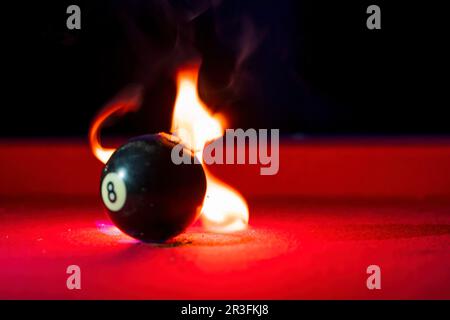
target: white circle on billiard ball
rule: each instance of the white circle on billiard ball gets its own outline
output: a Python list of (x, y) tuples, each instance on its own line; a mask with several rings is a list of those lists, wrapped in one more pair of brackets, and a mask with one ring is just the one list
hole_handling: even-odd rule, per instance
[(110, 172), (104, 178), (102, 182), (101, 189), (102, 200), (107, 208), (112, 211), (119, 211), (124, 206), (126, 199), (127, 195), (126, 186), (123, 180), (118, 173)]

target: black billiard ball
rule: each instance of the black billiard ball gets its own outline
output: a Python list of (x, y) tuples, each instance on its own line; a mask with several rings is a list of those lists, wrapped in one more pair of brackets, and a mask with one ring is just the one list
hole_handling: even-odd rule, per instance
[(106, 164), (101, 175), (101, 196), (109, 216), (116, 226), (128, 235), (145, 242), (161, 242), (171, 238), (181, 233), (199, 216), (206, 190), (206, 179), (204, 171), (198, 161), (194, 161), (194, 156), (188, 149), (184, 148), (183, 152), (191, 157), (191, 163), (174, 164), (171, 157), (172, 150), (178, 143), (173, 137), (164, 133), (147, 135), (132, 139), (115, 151)]

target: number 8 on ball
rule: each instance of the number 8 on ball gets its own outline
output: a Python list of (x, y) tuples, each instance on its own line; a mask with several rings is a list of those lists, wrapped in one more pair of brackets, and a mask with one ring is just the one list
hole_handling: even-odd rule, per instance
[(102, 199), (105, 205), (109, 210), (113, 211), (117, 211), (121, 210), (124, 205), (126, 201), (127, 194), (126, 190), (126, 186), (120, 175), (114, 172), (110, 172), (104, 177), (101, 188)]

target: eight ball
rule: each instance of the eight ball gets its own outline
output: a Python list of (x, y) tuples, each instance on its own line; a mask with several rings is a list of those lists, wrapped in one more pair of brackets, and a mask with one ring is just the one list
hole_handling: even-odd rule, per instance
[(128, 235), (145, 242), (163, 242), (181, 233), (199, 216), (206, 190), (206, 179), (204, 171), (198, 161), (194, 161), (194, 155), (185, 148), (182, 152), (187, 152), (191, 158), (191, 164), (173, 164), (171, 157), (172, 150), (178, 143), (167, 134), (161, 133), (138, 137), (131, 140), (116, 150), (106, 164), (101, 175), (101, 196), (109, 216), (116, 226)]

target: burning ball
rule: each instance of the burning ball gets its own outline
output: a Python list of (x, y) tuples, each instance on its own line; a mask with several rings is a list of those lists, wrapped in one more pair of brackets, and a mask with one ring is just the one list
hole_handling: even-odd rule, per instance
[(131, 140), (116, 150), (105, 165), (101, 178), (101, 196), (109, 216), (116, 226), (128, 235), (145, 242), (161, 242), (169, 239), (183, 232), (199, 216), (206, 189), (206, 178), (202, 166), (195, 160), (191, 152), (184, 147), (183, 152), (192, 156), (191, 163), (174, 164), (171, 157), (172, 150), (178, 143), (167, 134), (162, 133), (138, 137)]

